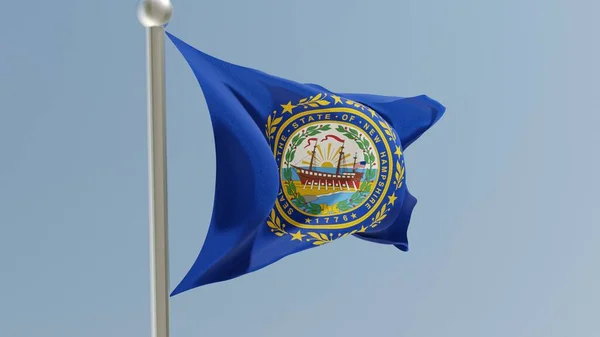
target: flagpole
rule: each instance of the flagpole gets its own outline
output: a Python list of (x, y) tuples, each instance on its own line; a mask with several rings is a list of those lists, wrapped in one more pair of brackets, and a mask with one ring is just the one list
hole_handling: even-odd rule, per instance
[(149, 204), (150, 257), (151, 311), (151, 325), (152, 337), (169, 337), (169, 295), (168, 248), (167, 185), (165, 106), (165, 82), (164, 49), (165, 31), (164, 26), (169, 22), (172, 12), (172, 6), (169, 0), (141, 0), (138, 6), (137, 15), (140, 22), (146, 29), (147, 41), (146, 49), (147, 66), (148, 142)]

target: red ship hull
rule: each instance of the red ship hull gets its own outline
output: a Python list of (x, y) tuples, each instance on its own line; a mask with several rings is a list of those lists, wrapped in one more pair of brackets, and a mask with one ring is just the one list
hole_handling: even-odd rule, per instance
[(348, 189), (356, 189), (360, 188), (361, 180), (363, 176), (364, 172), (347, 172), (339, 174), (328, 173), (305, 169), (293, 166), (300, 179), (302, 185), (306, 187), (310, 186), (311, 188), (326, 189), (341, 189), (339, 190)]

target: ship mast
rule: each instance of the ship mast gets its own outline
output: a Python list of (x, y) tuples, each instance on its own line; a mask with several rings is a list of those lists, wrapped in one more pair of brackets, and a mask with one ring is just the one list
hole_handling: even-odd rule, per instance
[(353, 167), (353, 172), (356, 172), (356, 163), (357, 155), (355, 152)]
[(312, 153), (311, 158), (309, 169), (309, 171), (312, 171), (316, 150), (318, 143), (315, 143)]
[(345, 142), (344, 142), (341, 147), (336, 171), (336, 175), (339, 175), (340, 167), (342, 159), (344, 152), (343, 153), (344, 145)]

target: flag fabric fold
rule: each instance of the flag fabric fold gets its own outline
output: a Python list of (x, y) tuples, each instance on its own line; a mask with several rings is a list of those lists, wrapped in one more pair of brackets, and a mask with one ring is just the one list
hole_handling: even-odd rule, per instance
[(207, 235), (196, 261), (172, 293), (174, 295), (203, 285), (228, 280), (260, 269), (289, 255), (351, 236), (378, 243), (393, 245), (402, 250), (408, 250), (407, 229), (416, 200), (407, 190), (405, 164), (403, 151), (439, 120), (445, 110), (441, 104), (424, 95), (406, 98), (359, 94), (334, 93), (316, 84), (303, 84), (223, 61), (199, 51), (171, 34), (167, 34), (194, 72), (206, 100), (213, 129), (216, 152), (216, 184), (212, 216)]

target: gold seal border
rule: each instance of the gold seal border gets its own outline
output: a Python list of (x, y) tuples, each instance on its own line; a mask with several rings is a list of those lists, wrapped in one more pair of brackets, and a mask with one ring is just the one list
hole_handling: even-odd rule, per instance
[[(276, 207), (280, 214), (284, 219), (295, 227), (307, 229), (344, 229), (352, 227), (363, 221), (367, 218), (378, 208), (385, 197), (389, 189), (390, 183), (393, 178), (392, 174), (393, 170), (392, 164), (393, 160), (389, 160), (389, 176), (386, 182), (383, 192), (378, 200), (369, 211), (360, 218), (346, 223), (340, 224), (308, 225), (296, 222), (287, 215), (282, 208), (279, 200), (277, 198)], [(341, 107), (337, 108), (315, 109), (302, 112), (289, 119), (279, 127), (276, 135), (274, 144), (278, 144), (282, 133), (287, 127), (291, 123), (299, 118), (317, 113), (337, 112), (348, 113), (355, 114), (372, 123), (369, 123), (374, 127), (384, 143), (386, 152), (389, 157), (393, 158), (393, 154), (390, 148), (388, 140), (384, 133), (378, 126), (376, 121), (372, 119), (360, 111), (352, 108)], [(274, 147), (274, 156), (276, 156), (277, 151), (277, 147)]]

